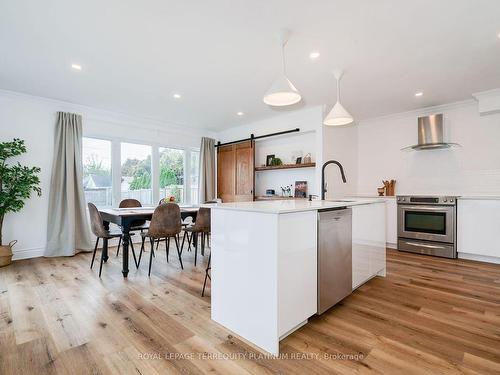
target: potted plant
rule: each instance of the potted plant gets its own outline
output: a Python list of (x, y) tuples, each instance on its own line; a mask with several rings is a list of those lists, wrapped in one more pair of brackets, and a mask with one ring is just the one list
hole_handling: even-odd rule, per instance
[(5, 161), (9, 158), (18, 156), (26, 152), (26, 148), (23, 140), (15, 138), (12, 142), (0, 142), (0, 267), (11, 264), (12, 254), (12, 247), (18, 240), (11, 241), (8, 245), (3, 245), (2, 233), (4, 218), (7, 213), (20, 211), (23, 207), (26, 199), (30, 198), (32, 192), (34, 192), (39, 196), (41, 195), (40, 180), (37, 174), (40, 172), (40, 168), (23, 166), (19, 163), (10, 165)]

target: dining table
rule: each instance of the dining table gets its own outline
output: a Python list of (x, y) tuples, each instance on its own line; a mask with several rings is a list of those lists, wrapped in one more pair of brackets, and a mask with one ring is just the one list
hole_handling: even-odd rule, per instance
[[(110, 223), (116, 224), (122, 231), (122, 273), (124, 277), (127, 277), (129, 272), (129, 255), (130, 233), (131, 227), (136, 223), (143, 220), (150, 221), (156, 207), (138, 207), (134, 208), (103, 208), (99, 209), (103, 222), (104, 226), (108, 231)], [(183, 221), (190, 216), (195, 222), (199, 207), (193, 206), (180, 206), (181, 216), (182, 221)], [(108, 249), (103, 249), (103, 260), (106, 262), (108, 258)]]

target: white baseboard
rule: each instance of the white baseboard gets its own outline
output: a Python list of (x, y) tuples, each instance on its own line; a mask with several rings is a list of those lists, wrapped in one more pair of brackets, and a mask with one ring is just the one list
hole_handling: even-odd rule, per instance
[(13, 256), (12, 260), (17, 260), (41, 257), (43, 256), (45, 251), (45, 247), (38, 247), (36, 248), (31, 248), (14, 250), (13, 252)]
[(397, 244), (393, 243), (391, 243), (387, 242), (386, 245), (387, 248), (389, 248), (397, 250)]
[(497, 264), (500, 264), (500, 257), (488, 256), (474, 254), (464, 253), (458, 252), (458, 258), (463, 259), (478, 261)]
[[(43, 257), (45, 252), (45, 247), (37, 247), (35, 248), (17, 249), (13, 250), (13, 256), (12, 260), (18, 260), (34, 258), (39, 257)], [(107, 246), (114, 247), (118, 245), (118, 239), (111, 239)], [(141, 236), (132, 236), (134, 244), (138, 243), (139, 245), (141, 242)], [(103, 241), (101, 239), (99, 249), (101, 249)], [(95, 241), (94, 239), (91, 246), (95, 246)]]

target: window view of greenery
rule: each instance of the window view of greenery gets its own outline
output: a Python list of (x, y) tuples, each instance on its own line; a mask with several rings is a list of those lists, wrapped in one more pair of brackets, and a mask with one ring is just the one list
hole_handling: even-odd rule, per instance
[(191, 172), (190, 176), (191, 176), (190, 180), (191, 186), (190, 185), (191, 197), (191, 203), (195, 204), (199, 203), (198, 193), (199, 179), (199, 151), (191, 151), (191, 161), (190, 166)]
[(83, 138), (83, 183), (86, 201), (94, 203), (97, 206), (112, 206), (112, 184), (111, 161), (111, 141), (89, 138)]
[(152, 205), (151, 168), (151, 146), (127, 143), (121, 143), (121, 199), (132, 198), (139, 200), (144, 205)]
[[(185, 203), (198, 204), (199, 151), (187, 151), (171, 148), (158, 148), (159, 156), (158, 164), (159, 178), (159, 185), (152, 186), (152, 146), (129, 143), (120, 143), (121, 151), (121, 174), (120, 199), (133, 198), (139, 200), (144, 206), (157, 204), (153, 200), (153, 192), (158, 193), (160, 199), (173, 197), (177, 203)], [(99, 207), (113, 206), (112, 151), (112, 142), (107, 140), (88, 138), (83, 138), (83, 182), (86, 200), (95, 204)]]
[(184, 150), (165, 148), (159, 148), (159, 163), (160, 173), (159, 177), (160, 185), (160, 199), (174, 197), (177, 203), (184, 203), (184, 162), (185, 154)]

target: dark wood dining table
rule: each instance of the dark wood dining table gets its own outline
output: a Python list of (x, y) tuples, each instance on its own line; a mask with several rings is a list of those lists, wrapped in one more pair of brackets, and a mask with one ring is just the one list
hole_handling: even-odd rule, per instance
[[(119, 226), (123, 234), (122, 241), (122, 257), (123, 261), (122, 268), (122, 273), (124, 277), (127, 277), (129, 272), (129, 257), (130, 229), (134, 222), (145, 220), (151, 220), (154, 211), (156, 207), (140, 207), (136, 208), (105, 208), (99, 209), (105, 228), (109, 230), (110, 223), (113, 223)], [(194, 222), (196, 220), (196, 216), (199, 208), (192, 206), (180, 206), (181, 212), (181, 217), (183, 221), (188, 217), (192, 217)], [(103, 256), (105, 262), (108, 258), (107, 249), (102, 250), (106, 252)]]

